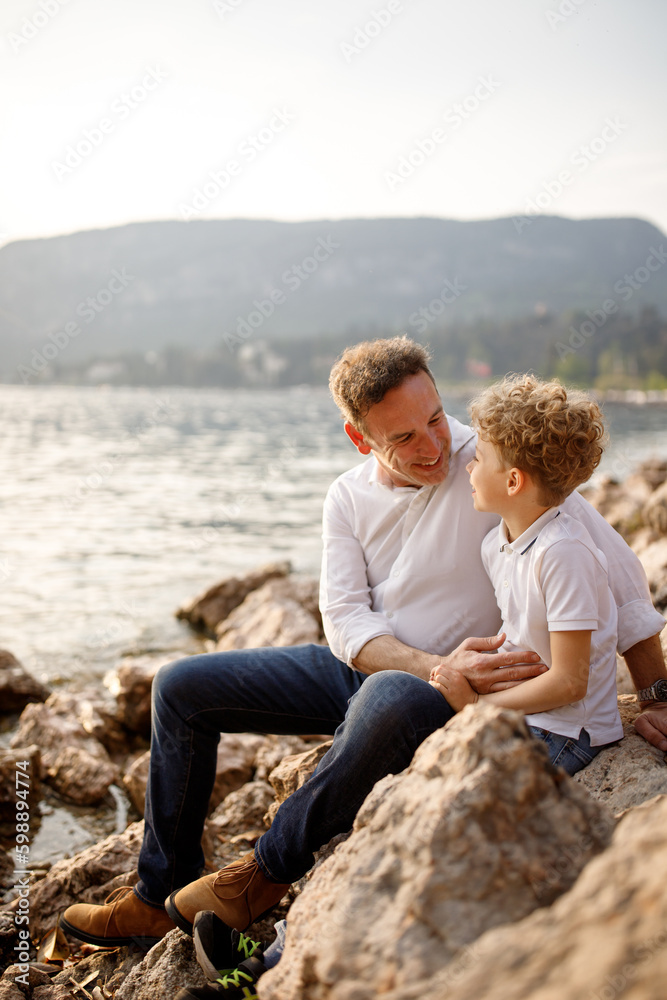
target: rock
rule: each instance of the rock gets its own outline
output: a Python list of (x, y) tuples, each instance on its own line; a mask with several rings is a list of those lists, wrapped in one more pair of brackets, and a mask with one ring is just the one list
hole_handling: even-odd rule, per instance
[[(662, 537), (641, 550), (637, 553), (646, 573), (654, 603), (658, 606), (658, 594), (664, 594), (667, 583), (667, 537)], [(661, 608), (667, 602), (667, 595), (660, 603)]]
[(278, 766), (272, 770), (269, 776), (269, 781), (276, 793), (275, 801), (271, 803), (265, 818), (266, 825), (270, 826), (281, 803), (285, 801), (292, 793), (302, 786), (309, 777), (313, 774), (321, 759), (328, 750), (332, 744), (332, 739), (311, 748), (305, 752), (284, 758)]
[(123, 659), (116, 669), (104, 679), (117, 704), (117, 717), (120, 723), (128, 729), (149, 738), (151, 729), (151, 690), (153, 679), (159, 667), (170, 661), (164, 658), (147, 655)]
[[(28, 968), (27, 977), (28, 981), (27, 988), (29, 992), (40, 986), (48, 986), (52, 985), (52, 980), (50, 975), (44, 971), (45, 966), (38, 967), (35, 963), (31, 963)], [(6, 969), (5, 976), (9, 979), (15, 979), (16, 975), (26, 976), (25, 970), (21, 968), (18, 964), (13, 964)], [(19, 981), (21, 984), (19, 988), (26, 989), (25, 983)], [(57, 967), (51, 966), (51, 972), (55, 972)]]
[(274, 796), (273, 789), (266, 781), (252, 781), (237, 790), (231, 792), (216, 809), (209, 820), (209, 829), (213, 835), (219, 838), (229, 838), (251, 832), (255, 833), (266, 829), (263, 818)]
[(616, 661), (616, 689), (618, 694), (626, 694), (630, 695), (635, 693), (635, 686), (626, 663), (624, 659), (617, 654)]
[[(0, 1000), (25, 1000), (25, 995), (14, 981), (14, 973), (7, 970), (0, 980)], [(15, 966), (11, 967), (15, 970)]]
[[(667, 839), (667, 798), (661, 796), (629, 812), (620, 823), (609, 848), (587, 865), (573, 888), (547, 909), (538, 911), (518, 923), (490, 931), (430, 980), (422, 978), (399, 990), (395, 988), (383, 996), (385, 1000), (421, 1000), (425, 995), (434, 1000), (614, 1000), (664, 1000), (667, 974), (667, 896), (662, 879), (655, 874), (663, 870)], [(271, 995), (260, 990), (262, 998)]]
[[(264, 742), (264, 737), (253, 734), (226, 734), (222, 733), (218, 748), (216, 778), (209, 805), (209, 814), (233, 791), (240, 788), (253, 777), (255, 766), (255, 755)], [(144, 815), (144, 804), (151, 751), (147, 751), (134, 761), (122, 780), (134, 806), (140, 815)]]
[(643, 518), (646, 524), (661, 535), (667, 535), (667, 482), (663, 482), (650, 496), (643, 509)]
[(646, 481), (651, 492), (657, 490), (667, 479), (667, 461), (657, 458), (654, 458), (643, 461), (639, 466), (636, 472), (627, 479), (633, 480), (635, 476), (642, 478)]
[(139, 947), (125, 947), (120, 950), (96, 950), (79, 961), (74, 968), (66, 968), (56, 974), (53, 978), (54, 983), (70, 987), (72, 979), (78, 983), (84, 982), (95, 971), (99, 979), (90, 981), (86, 988), (89, 993), (94, 989), (94, 982), (103, 983), (111, 996), (121, 983), (125, 980), (132, 969), (142, 962), (145, 954)]
[(86, 733), (101, 743), (110, 754), (121, 754), (127, 752), (128, 734), (117, 718), (117, 708), (115, 700), (97, 687), (91, 687), (69, 692), (57, 691), (58, 714), (69, 714), (79, 722)]
[(21, 712), (28, 703), (44, 702), (49, 695), (50, 691), (27, 671), (11, 652), (0, 649), (0, 712), (5, 713)]
[(13, 858), (3, 850), (0, 849), (0, 890), (5, 890), (13, 886), (14, 882), (14, 871), (15, 867)]
[(319, 642), (321, 638), (321, 623), (311, 611), (313, 590), (317, 586), (315, 581), (301, 582), (297, 585), (291, 577), (286, 579), (272, 580), (250, 593), (216, 628), (217, 650), (253, 648), (265, 646), (286, 646)]
[(186, 620), (191, 626), (214, 635), (216, 626), (223, 620), (246, 598), (249, 593), (265, 584), (268, 580), (287, 576), (292, 568), (288, 561), (266, 564), (240, 578), (232, 576), (221, 581), (177, 610), (176, 617)]
[(547, 906), (574, 883), (584, 865), (608, 843), (615, 823), (609, 812), (549, 761), (545, 749), (530, 736), (521, 714), (484, 706), (468, 707), (421, 745), (407, 770), (380, 780), (362, 805), (350, 836), (321, 867), (290, 909), (286, 948), (282, 961), (261, 979), (261, 996), (267, 1000), (311, 1000), (315, 998), (369, 1000), (390, 990), (405, 991), (412, 982), (433, 976), (460, 951), (491, 927), (524, 917), (540, 905)]
[(157, 997), (172, 999), (183, 986), (204, 986), (207, 981), (196, 960), (192, 938), (177, 929), (169, 933), (148, 952), (143, 960), (129, 974), (122, 985), (115, 993), (114, 1000), (153, 1000)]
[(143, 817), (145, 805), (145, 795), (149, 771), (150, 751), (146, 751), (135, 758), (123, 776), (122, 781), (132, 805), (139, 815)]
[(628, 538), (643, 525), (643, 508), (651, 493), (651, 487), (641, 475), (634, 475), (621, 484), (609, 477), (603, 477), (596, 488), (581, 491), (586, 498), (624, 538)]
[[(15, 946), (18, 942), (18, 929), (14, 919), (14, 913), (9, 911), (6, 907), (0, 910), (0, 968), (5, 970), (15, 961), (16, 953)], [(4, 975), (0, 982), (1, 984), (4, 979)], [(0, 991), (0, 999), (3, 994)]]
[(292, 735), (266, 735), (255, 757), (255, 780), (261, 780), (268, 781), (269, 774), (287, 756), (303, 753), (310, 748), (308, 743), (301, 737)]
[(46, 877), (31, 886), (30, 905), (32, 938), (41, 938), (55, 926), (56, 918), (66, 907), (75, 902), (103, 903), (107, 895), (120, 885), (129, 885), (137, 882), (136, 865), (143, 837), (143, 821), (132, 824), (120, 835), (113, 835), (68, 859), (63, 860), (52, 866)]
[[(19, 791), (28, 792), (27, 805), (28, 810), (34, 810), (41, 797), (40, 777), (41, 773), (41, 756), (39, 748), (35, 743), (26, 746), (18, 743), (12, 750), (0, 746), (0, 823), (3, 827), (8, 824), (6, 835), (13, 838), (16, 832), (16, 818), (17, 804), (26, 802), (24, 794), (18, 795)], [(27, 767), (19, 768), (16, 763), (26, 763)]]
[(255, 734), (230, 734), (222, 733), (218, 747), (216, 778), (209, 806), (209, 813), (214, 810), (232, 793), (250, 781), (254, 774), (256, 754), (263, 744), (263, 737)]
[(32, 993), (32, 1000), (77, 1000), (76, 993), (64, 986), (51, 984), (47, 986), (42, 986), (36, 987)]
[(12, 739), (10, 746), (18, 747), (36, 743), (41, 749), (41, 778), (53, 787), (68, 801), (84, 805), (100, 802), (106, 795), (110, 785), (119, 779), (118, 768), (112, 763), (106, 751), (99, 741), (88, 735), (82, 725), (71, 715), (69, 698), (53, 692), (44, 704), (29, 704), (24, 710), (20, 718), (18, 731)]
[(574, 776), (574, 780), (584, 787), (593, 798), (605, 804), (613, 813), (618, 814), (659, 794), (667, 794), (667, 765), (664, 752), (646, 742), (635, 730), (633, 723), (640, 711), (634, 695), (620, 695), (618, 700), (625, 736), (619, 744), (600, 752), (587, 767)]

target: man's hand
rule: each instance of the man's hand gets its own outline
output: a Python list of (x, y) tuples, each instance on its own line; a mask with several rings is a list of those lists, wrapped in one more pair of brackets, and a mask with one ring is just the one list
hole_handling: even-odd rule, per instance
[(635, 719), (634, 726), (637, 732), (652, 745), (663, 751), (667, 751), (667, 703), (655, 703), (644, 708), (639, 716)]
[(443, 664), (461, 673), (477, 693), (483, 694), (506, 689), (544, 672), (548, 669), (536, 653), (529, 651), (499, 652), (492, 656), (488, 655), (498, 649), (507, 637), (504, 632), (496, 636), (466, 639), (450, 654), (442, 659)]
[(431, 670), (429, 683), (444, 696), (450, 706), (458, 712), (467, 704), (477, 703), (479, 697), (461, 672), (442, 663)]

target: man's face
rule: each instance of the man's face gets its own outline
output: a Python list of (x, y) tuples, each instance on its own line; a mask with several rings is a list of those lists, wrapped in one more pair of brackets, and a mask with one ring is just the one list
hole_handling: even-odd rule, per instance
[(365, 418), (366, 431), (361, 434), (346, 424), (346, 431), (362, 454), (373, 453), (381, 468), (384, 481), (395, 486), (430, 486), (442, 483), (448, 474), (451, 436), (441, 400), (433, 383), (425, 371), (407, 378), (401, 385), (387, 393), (382, 401), (372, 406)]

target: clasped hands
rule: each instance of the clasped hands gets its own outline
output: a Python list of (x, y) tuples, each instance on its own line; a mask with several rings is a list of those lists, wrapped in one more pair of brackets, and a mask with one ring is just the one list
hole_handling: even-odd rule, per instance
[(493, 637), (474, 637), (466, 639), (451, 654), (436, 661), (430, 672), (428, 683), (441, 693), (455, 711), (459, 711), (468, 704), (475, 704), (481, 695), (515, 686), (525, 680), (544, 672), (547, 668), (536, 653), (528, 651), (496, 652), (505, 640), (505, 632)]

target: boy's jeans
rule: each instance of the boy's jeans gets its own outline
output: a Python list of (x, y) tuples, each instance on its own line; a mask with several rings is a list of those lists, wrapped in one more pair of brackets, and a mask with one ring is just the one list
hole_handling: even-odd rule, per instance
[(534, 736), (545, 743), (552, 763), (563, 768), (568, 774), (572, 775), (587, 766), (600, 751), (615, 744), (612, 743), (598, 746), (591, 746), (589, 733), (583, 728), (578, 739), (572, 738), (548, 731), (539, 727), (528, 726)]
[(319, 763), (316, 773), (280, 807), (271, 828), (257, 843), (254, 855), (265, 874), (277, 882), (292, 883), (312, 867), (313, 853), (336, 834), (350, 829), (359, 807), (376, 782), (388, 773), (397, 773), (407, 767), (420, 743), (455, 714), (443, 697), (425, 681), (400, 671), (383, 671), (366, 677), (335, 658), (327, 646), (306, 645), (204, 654), (176, 661), (159, 669), (153, 684), (153, 728), (150, 771), (146, 797), (145, 834), (138, 865), (140, 880), (135, 889), (143, 900), (159, 906), (172, 891), (200, 877), (204, 861), (200, 842), (215, 775), (220, 732), (247, 732), (285, 734), (335, 734), (334, 743)]

